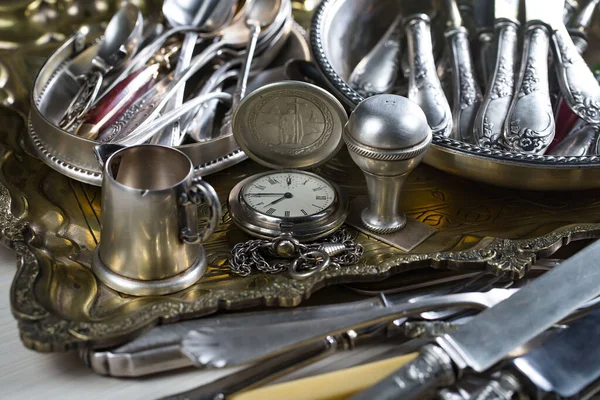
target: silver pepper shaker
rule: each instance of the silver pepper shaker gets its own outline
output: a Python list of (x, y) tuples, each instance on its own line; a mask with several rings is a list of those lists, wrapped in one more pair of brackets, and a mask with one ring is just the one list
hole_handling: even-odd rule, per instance
[(351, 157), (365, 175), (368, 192), (368, 206), (361, 211), (361, 221), (368, 232), (385, 235), (400, 231), (407, 223), (406, 215), (400, 208), (400, 200), (402, 188), (407, 176), (421, 161), (432, 140), (432, 133), (424, 113), (417, 104), (404, 97), (384, 94), (370, 97), (359, 104), (352, 113), (345, 127), (344, 136)]

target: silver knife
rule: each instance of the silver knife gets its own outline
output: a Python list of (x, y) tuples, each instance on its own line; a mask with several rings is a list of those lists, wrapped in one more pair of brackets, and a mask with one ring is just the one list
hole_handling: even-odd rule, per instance
[(495, 20), (494, 24), (496, 43), (495, 67), (488, 83), (484, 99), (477, 114), (474, 126), (474, 132), (475, 142), (481, 146), (488, 147), (500, 147), (499, 142), (501, 138), (504, 122), (508, 114), (515, 86), (515, 73), (517, 62), (517, 54), (519, 23), (518, 19), (519, 5), (519, 0), (496, 0), (494, 12)]
[(595, 310), (573, 323), (567, 328), (559, 331), (553, 335), (542, 344), (525, 355), (514, 359), (502, 370), (501, 374), (478, 392), (472, 399), (481, 400), (493, 399), (502, 400), (510, 400), (515, 392), (525, 394), (535, 400), (557, 395), (561, 398), (570, 398), (577, 395), (581, 398), (586, 398), (600, 391), (600, 387), (597, 383), (600, 376), (600, 347), (598, 343), (600, 339), (600, 310)]
[(455, 0), (446, 0), (449, 17), (449, 28), (445, 33), (447, 43), (450, 50), (452, 78), (453, 107), (452, 113), (453, 117), (452, 138), (469, 143), (473, 143), (473, 123), (481, 102), (481, 92), (478, 84), (475, 79), (475, 75), (471, 56), (468, 32), (463, 26), (462, 19)]
[(551, 25), (562, 24), (562, 13), (564, 6), (564, 0), (525, 0), (526, 16), (527, 22), (523, 45), (520, 71), (508, 116), (503, 127), (503, 144), (510, 149), (517, 152), (533, 154), (543, 154), (554, 138), (555, 130), (555, 125), (549, 90), (548, 61), (549, 47), (552, 30)]
[[(552, 40), (553, 43), (554, 63), (562, 97), (572, 111), (582, 119), (591, 124), (600, 124), (600, 85), (592, 72), (578, 50), (565, 26), (561, 20), (555, 20), (552, 26), (555, 31)], [(596, 4), (592, 4), (590, 10), (590, 19), (595, 8)]]
[(83, 351), (80, 356), (95, 372), (105, 375), (124, 377), (138, 376), (195, 365), (202, 368), (238, 365), (263, 358), (319, 334), (325, 335), (339, 327), (368, 320), (380, 314), (387, 315), (398, 310), (405, 314), (416, 310), (417, 315), (429, 306), (446, 308), (455, 304), (458, 308), (486, 308), (511, 295), (515, 291), (511, 289), (495, 289), (489, 293), (463, 294), (423, 298), (419, 301), (409, 302), (410, 296), (405, 294), (386, 298), (385, 304), (376, 299), (372, 299), (338, 305), (307, 307), (289, 310), (276, 310), (220, 315), (195, 321), (186, 321), (172, 325), (159, 326), (150, 332), (116, 349), (107, 351)]
[(454, 332), (441, 336), (435, 340), (435, 344), (425, 346), (416, 359), (369, 389), (351, 398), (352, 400), (373, 399), (383, 400), (390, 399), (401, 399), (405, 400), (429, 398), (441, 387), (453, 385), (467, 370), (481, 373), (492, 367), (515, 349), (531, 340), (587, 302), (600, 295), (600, 267), (597, 262), (600, 251), (600, 241), (597, 241), (549, 272), (537, 279), (506, 300), (474, 317), (471, 321), (457, 328)]

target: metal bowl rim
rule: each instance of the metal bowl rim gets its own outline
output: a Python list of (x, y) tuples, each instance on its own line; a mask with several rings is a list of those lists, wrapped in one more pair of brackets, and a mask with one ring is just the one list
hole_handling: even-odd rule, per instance
[[(439, 135), (434, 135), (432, 145), (438, 147), (443, 151), (451, 151), (467, 156), (481, 158), (499, 163), (514, 164), (525, 164), (541, 168), (595, 168), (600, 167), (600, 156), (565, 156), (537, 155), (522, 153), (517, 153), (483, 147), (459, 141)], [(314, 60), (319, 68), (333, 88), (343, 96), (346, 104), (350, 104), (353, 108), (364, 99), (337, 74), (328, 60), (323, 44), (322, 28), (326, 15), (335, 3), (341, 0), (323, 0), (316, 10), (312, 18), (309, 41)]]

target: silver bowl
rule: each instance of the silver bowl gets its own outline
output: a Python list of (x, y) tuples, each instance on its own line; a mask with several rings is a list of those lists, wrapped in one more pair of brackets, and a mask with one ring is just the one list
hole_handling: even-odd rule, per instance
[[(436, 136), (423, 162), (443, 171), (469, 179), (504, 187), (531, 190), (576, 190), (600, 188), (600, 156), (563, 157), (530, 155), (489, 149), (446, 138)], [(352, 70), (376, 43), (392, 21), (398, 14), (397, 0), (323, 0), (313, 16), (310, 39), (311, 50), (315, 61), (328, 83), (332, 91), (349, 109), (353, 109), (363, 98), (346, 83)], [(598, 62), (600, 58), (600, 24), (597, 17), (589, 33), (590, 45), (586, 53), (586, 59)]]
[[(28, 127), (29, 143), (43, 162), (60, 173), (76, 180), (93, 185), (100, 186), (102, 181), (102, 169), (94, 154), (93, 147), (99, 143), (74, 135), (56, 126), (80, 86), (68, 70), (70, 59), (74, 57), (77, 42), (74, 34), (48, 59), (36, 77), (31, 94), (31, 107)], [(246, 155), (240, 150), (231, 133), (204, 142), (179, 146), (178, 149), (190, 157), (197, 171), (203, 176), (213, 173), (246, 159)], [(271, 65), (275, 66), (282, 65), (290, 59), (310, 60), (310, 52), (304, 31), (298, 24), (293, 24), (291, 32), (282, 51)], [(90, 30), (85, 39), (92, 43), (101, 33), (99, 27), (85, 27)]]

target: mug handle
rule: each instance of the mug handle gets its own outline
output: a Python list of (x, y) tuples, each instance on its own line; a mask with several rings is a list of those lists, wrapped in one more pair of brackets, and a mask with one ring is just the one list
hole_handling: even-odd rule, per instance
[(191, 187), (181, 194), (179, 200), (179, 205), (184, 208), (191, 205), (195, 206), (201, 203), (205, 203), (209, 209), (209, 221), (207, 226), (202, 235), (194, 231), (193, 227), (187, 226), (182, 227), (180, 233), (180, 237), (183, 242), (189, 244), (198, 244), (208, 239), (217, 227), (222, 215), (222, 211), (220, 202), (216, 192), (212, 186), (199, 177), (193, 179)]

